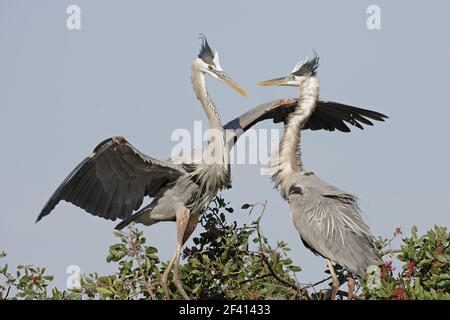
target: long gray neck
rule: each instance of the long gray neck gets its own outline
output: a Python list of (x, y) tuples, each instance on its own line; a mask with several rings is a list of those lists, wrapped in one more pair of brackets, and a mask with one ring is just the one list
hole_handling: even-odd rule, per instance
[(301, 131), (316, 108), (316, 104), (319, 94), (319, 83), (316, 77), (311, 77), (305, 79), (300, 86), (300, 96), (296, 110), (290, 115), (285, 125), (285, 129), (278, 147), (278, 159), (272, 160), (272, 168), (273, 172), (272, 179), (277, 187), (281, 185), (281, 190), (283, 197), (287, 198), (290, 188), (295, 182), (298, 175), (303, 169), (301, 158), (300, 139), (301, 141)]
[(207, 91), (205, 83), (205, 77), (203, 73), (193, 67), (192, 70), (192, 80), (193, 88), (197, 98), (200, 102), (207, 116), (210, 129), (215, 129), (223, 132), (223, 128), (213, 100), (210, 97)]
[(208, 146), (205, 151), (204, 149), (202, 163), (196, 166), (195, 170), (188, 175), (189, 179), (193, 179), (200, 186), (195, 201), (193, 201), (191, 211), (195, 213), (201, 213), (209, 204), (218, 191), (230, 185), (229, 154), (228, 150), (225, 146), (225, 139), (224, 130), (217, 112), (214, 103), (208, 94), (205, 84), (205, 78), (203, 73), (196, 67), (194, 62), (192, 69), (192, 82), (195, 93), (202, 106), (207, 116), (209, 125), (208, 140)]
[(205, 76), (194, 64), (192, 67), (192, 77), (193, 89), (205, 112), (207, 117), (209, 126), (208, 135), (208, 146), (204, 153), (203, 158), (204, 162), (211, 164), (218, 164), (223, 165), (228, 168), (229, 160), (229, 156), (227, 148), (225, 148), (225, 140), (224, 129), (214, 103), (207, 91), (205, 83)]

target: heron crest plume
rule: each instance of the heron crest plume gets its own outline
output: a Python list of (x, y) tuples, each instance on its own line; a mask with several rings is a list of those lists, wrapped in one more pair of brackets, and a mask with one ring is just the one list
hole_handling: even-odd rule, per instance
[(291, 74), (298, 76), (315, 76), (317, 72), (317, 68), (319, 67), (319, 62), (320, 58), (317, 53), (318, 52), (314, 51), (314, 57), (310, 59), (306, 58), (305, 61), (301, 61), (297, 63), (293, 70)]
[(198, 58), (202, 59), (205, 63), (212, 65), (216, 65), (214, 59), (216, 55), (215, 53), (209, 45), (209, 44), (206, 38), (203, 34), (200, 34), (200, 38), (202, 42), (199, 54), (198, 53)]

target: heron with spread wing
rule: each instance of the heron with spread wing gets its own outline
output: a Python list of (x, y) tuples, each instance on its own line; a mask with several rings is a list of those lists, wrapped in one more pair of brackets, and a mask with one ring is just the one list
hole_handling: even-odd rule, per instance
[[(325, 258), (333, 280), (331, 294), (331, 298), (335, 300), (340, 284), (333, 266), (332, 262), (336, 262), (351, 273), (361, 277), (365, 274), (368, 267), (382, 263), (381, 257), (375, 247), (370, 229), (361, 217), (356, 196), (341, 190), (327, 183), (311, 172), (305, 170), (302, 163), (300, 145), (301, 130), (309, 126), (315, 126), (309, 121), (320, 112), (321, 104), (319, 100), (319, 82), (316, 76), (319, 61), (319, 57), (315, 54), (314, 58), (299, 62), (288, 76), (258, 83), (263, 86), (295, 86), (300, 88), (300, 97), (296, 102), (295, 108), (285, 120), (284, 132), (279, 143), (277, 150), (272, 154), (270, 168), (275, 186), (280, 188), (282, 197), (289, 202), (293, 222), (303, 242), (312, 252)], [(349, 299), (351, 299), (354, 286), (354, 281), (350, 274), (349, 281)], [(388, 117), (381, 114), (371, 112), (378, 121)], [(354, 115), (353, 121), (359, 120), (365, 123), (359, 116)], [(340, 125), (336, 129), (346, 129)], [(338, 108), (334, 114), (339, 114)]]
[[(210, 135), (205, 153), (215, 157), (208, 157), (208, 162), (178, 164), (170, 160), (159, 160), (146, 155), (135, 148), (124, 137), (113, 137), (102, 142), (94, 149), (93, 153), (78, 165), (61, 184), (48, 201), (38, 217), (37, 222), (50, 213), (61, 200), (68, 201), (94, 215), (112, 220), (119, 218), (124, 220), (115, 228), (121, 229), (133, 221), (146, 225), (150, 225), (162, 221), (175, 221), (177, 225), (177, 242), (176, 249), (162, 277), (162, 284), (167, 298), (169, 298), (168, 283), (169, 272), (175, 264), (173, 281), (184, 298), (188, 297), (179, 280), (179, 264), (180, 250), (197, 225), (199, 216), (220, 190), (230, 185), (229, 155), (225, 143), (224, 129), (213, 101), (207, 91), (205, 84), (205, 74), (225, 83), (244, 96), (249, 95), (227, 75), (221, 67), (217, 51), (212, 50), (205, 37), (202, 37), (202, 45), (199, 55), (192, 63), (191, 74), (194, 91), (206, 114), (210, 129)], [(133, 211), (138, 210), (146, 196), (155, 198), (150, 204), (133, 215)]]

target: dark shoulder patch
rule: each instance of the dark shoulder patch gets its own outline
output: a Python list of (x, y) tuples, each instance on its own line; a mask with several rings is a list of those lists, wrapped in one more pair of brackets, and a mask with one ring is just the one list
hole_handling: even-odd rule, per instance
[(297, 194), (302, 195), (303, 195), (303, 191), (302, 188), (294, 184), (295, 185), (292, 185), (289, 189), (289, 195)]

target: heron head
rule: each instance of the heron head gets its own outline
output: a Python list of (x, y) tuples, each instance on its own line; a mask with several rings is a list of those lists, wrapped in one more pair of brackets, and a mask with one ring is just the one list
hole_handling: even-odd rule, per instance
[(263, 86), (300, 86), (303, 81), (307, 78), (316, 76), (318, 65), (319, 67), (319, 57), (314, 50), (314, 57), (310, 59), (307, 58), (298, 62), (295, 66), (291, 73), (287, 76), (282, 77), (265, 81), (258, 83), (258, 85)]
[(234, 81), (231, 77), (226, 74), (220, 64), (219, 55), (217, 51), (212, 49), (204, 35), (199, 35), (202, 42), (201, 48), (197, 58), (194, 61), (193, 66), (203, 73), (203, 74), (207, 74), (216, 79), (220, 80), (239, 93), (244, 96), (249, 96), (249, 94)]

